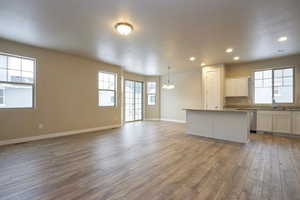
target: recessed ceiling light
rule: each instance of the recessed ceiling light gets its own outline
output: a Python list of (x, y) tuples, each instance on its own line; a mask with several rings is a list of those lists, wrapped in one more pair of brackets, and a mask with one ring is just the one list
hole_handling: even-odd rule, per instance
[(226, 48), (226, 53), (232, 53), (233, 52), (233, 48), (228, 48), (227, 50)]
[(284, 36), (278, 38), (278, 42), (282, 42), (287, 41), (288, 37)]
[(241, 58), (237, 56), (233, 58), (235, 59), (233, 60), (239, 60)]
[(190, 57), (189, 60), (191, 61), (195, 61), (197, 59), (194, 57)]
[(120, 22), (121, 23), (117, 23), (115, 26), (116, 31), (117, 30), (119, 34), (124, 35), (125, 35), (125, 36), (130, 34), (133, 30), (133, 26), (132, 25), (128, 23)]
[(203, 62), (202, 61), (201, 66), (205, 66), (207, 64)]

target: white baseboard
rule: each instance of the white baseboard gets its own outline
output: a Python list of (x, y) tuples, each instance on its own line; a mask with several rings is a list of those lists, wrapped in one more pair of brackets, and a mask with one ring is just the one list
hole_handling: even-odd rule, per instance
[(148, 118), (144, 120), (155, 121), (160, 121), (162, 119), (158, 118)]
[(121, 127), (121, 125), (117, 124), (118, 125), (114, 125), (99, 127), (91, 128), (87, 129), (75, 130), (68, 131), (55, 133), (52, 133), (44, 135), (34, 136), (30, 137), (13, 139), (5, 140), (0, 141), (0, 146), (11, 144), (15, 144), (20, 143), (32, 141), (46, 139), (59, 137), (72, 135), (84, 133), (91, 132), (99, 131), (104, 130), (116, 128)]
[(186, 123), (186, 121), (184, 120), (178, 120), (174, 119), (162, 118), (161, 121), (175, 122), (180, 123)]

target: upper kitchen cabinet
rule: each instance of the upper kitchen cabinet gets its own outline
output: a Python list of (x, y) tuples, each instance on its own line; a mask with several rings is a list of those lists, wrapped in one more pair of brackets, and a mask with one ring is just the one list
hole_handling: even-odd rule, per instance
[(245, 97), (249, 96), (249, 77), (242, 77), (240, 78), (227, 78), (225, 82), (225, 97)]

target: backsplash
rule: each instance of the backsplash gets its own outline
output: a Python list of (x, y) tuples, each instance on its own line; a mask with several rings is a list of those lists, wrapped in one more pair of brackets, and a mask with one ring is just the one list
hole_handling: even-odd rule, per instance
[(251, 101), (252, 100), (248, 97), (226, 97), (225, 100), (225, 106), (241, 106), (243, 107), (248, 106), (252, 106)]

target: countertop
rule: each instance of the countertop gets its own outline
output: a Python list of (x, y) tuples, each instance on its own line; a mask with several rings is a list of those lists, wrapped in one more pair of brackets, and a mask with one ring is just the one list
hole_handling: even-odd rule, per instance
[(275, 108), (269, 107), (271, 108), (263, 107), (253, 107), (243, 108), (239, 108), (237, 107), (233, 108), (227, 107), (229, 108), (223, 108), (226, 109), (241, 110), (257, 111), (293, 111), (297, 112), (295, 111), (300, 111), (300, 108), (296, 108), (282, 107)]
[(226, 108), (220, 109), (211, 109), (195, 108), (184, 108), (183, 110), (197, 111), (206, 112), (239, 112), (246, 113), (254, 111), (255, 110), (251, 110), (235, 109)]
[(184, 108), (183, 110), (201, 111), (204, 112), (247, 112), (264, 111), (290, 111), (295, 112), (300, 111), (300, 108), (229, 108), (217, 109), (213, 109), (195, 108)]

